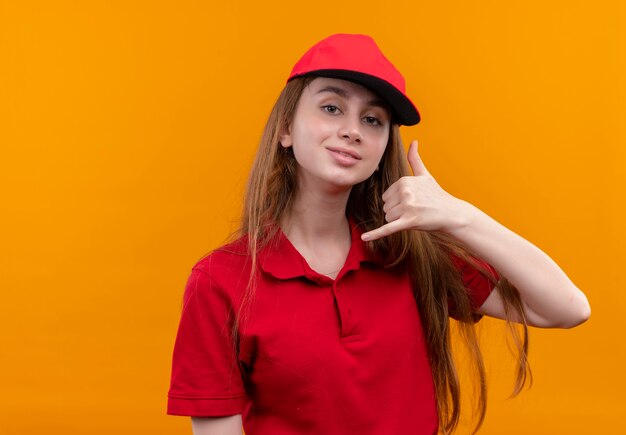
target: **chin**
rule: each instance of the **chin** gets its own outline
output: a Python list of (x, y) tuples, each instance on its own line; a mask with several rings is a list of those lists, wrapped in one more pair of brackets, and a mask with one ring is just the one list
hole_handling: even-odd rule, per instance
[(334, 183), (345, 185), (351, 187), (369, 179), (374, 172), (373, 170), (371, 173), (365, 174), (361, 174), (357, 176), (346, 177), (342, 177), (338, 176), (334, 178)]
[(359, 173), (341, 170), (340, 171), (332, 170), (330, 171), (318, 172), (318, 174), (309, 179), (306, 175), (304, 179), (300, 178), (300, 182), (303, 185), (313, 186), (317, 184), (319, 186), (326, 186), (322, 190), (338, 192), (348, 190), (349, 190), (354, 186), (368, 179), (373, 174), (373, 170), (369, 173), (362, 173), (360, 170)]
[(334, 179), (329, 181), (330, 183), (339, 188), (350, 189), (356, 185), (366, 180), (368, 178), (348, 179), (344, 179), (336, 178)]

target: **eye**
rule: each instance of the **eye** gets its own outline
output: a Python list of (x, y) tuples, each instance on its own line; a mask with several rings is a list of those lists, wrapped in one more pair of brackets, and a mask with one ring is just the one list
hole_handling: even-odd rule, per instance
[(369, 125), (382, 125), (382, 122), (377, 118), (372, 116), (368, 116), (364, 118)]
[(321, 107), (327, 112), (332, 114), (337, 113), (338, 110), (339, 112), (339, 108), (337, 106), (333, 105), (325, 105)]

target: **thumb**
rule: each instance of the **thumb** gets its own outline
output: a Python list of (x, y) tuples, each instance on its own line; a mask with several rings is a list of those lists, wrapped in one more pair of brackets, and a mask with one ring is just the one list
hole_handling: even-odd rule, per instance
[(429, 171), (426, 168), (421, 158), (418, 153), (418, 140), (413, 140), (410, 145), (407, 155), (408, 161), (415, 176), (424, 175), (430, 175)]

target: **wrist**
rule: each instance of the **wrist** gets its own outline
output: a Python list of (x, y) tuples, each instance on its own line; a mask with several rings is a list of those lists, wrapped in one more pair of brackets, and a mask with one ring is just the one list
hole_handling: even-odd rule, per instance
[(460, 199), (456, 199), (455, 209), (450, 224), (444, 230), (453, 236), (458, 238), (469, 229), (476, 218), (480, 210), (470, 203)]

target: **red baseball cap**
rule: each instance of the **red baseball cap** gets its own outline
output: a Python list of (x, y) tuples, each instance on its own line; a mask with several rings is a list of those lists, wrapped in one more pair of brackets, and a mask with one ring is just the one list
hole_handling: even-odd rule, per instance
[(348, 80), (362, 85), (376, 92), (388, 102), (394, 112), (395, 122), (404, 125), (415, 125), (421, 120), (418, 110), (406, 94), (404, 77), (383, 54), (371, 36), (360, 34), (334, 34), (318, 42), (307, 51), (294, 66), (287, 82), (296, 77), (310, 75)]

